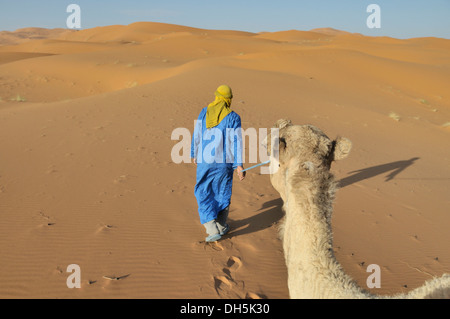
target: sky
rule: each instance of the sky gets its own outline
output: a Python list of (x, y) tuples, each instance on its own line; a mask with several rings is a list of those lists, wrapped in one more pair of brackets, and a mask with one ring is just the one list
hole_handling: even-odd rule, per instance
[[(424, 37), (431, 36), (450, 39), (450, 0), (276, 0), (230, 0), (226, 1), (204, 0), (77, 0), (0, 0), (0, 30), (13, 31), (23, 27), (67, 28), (66, 21), (70, 14), (65, 11), (69, 4), (78, 4), (81, 9), (81, 29), (110, 25), (127, 25), (134, 22), (147, 21), (169, 23), (207, 29), (237, 30), (255, 32), (293, 30), (308, 30), (326, 27), (373, 36), (388, 36), (398, 38)], [(380, 28), (368, 28), (366, 21), (371, 14), (366, 8), (371, 4), (377, 4), (380, 8)]]

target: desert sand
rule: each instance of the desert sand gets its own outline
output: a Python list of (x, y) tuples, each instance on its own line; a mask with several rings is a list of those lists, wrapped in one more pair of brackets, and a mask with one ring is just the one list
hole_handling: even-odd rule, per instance
[[(417, 38), (402, 40), (385, 37), (371, 37), (330, 29), (255, 33), (220, 30), (205, 30), (176, 25), (142, 22), (125, 26), (119, 25), (77, 31), (30, 28), (0, 34), (0, 298), (288, 298), (287, 273), (277, 227), (283, 215), (281, 199), (270, 183), (268, 175), (260, 175), (257, 169), (249, 171), (244, 181), (235, 180), (230, 211), (231, 232), (216, 244), (204, 245), (205, 231), (199, 221), (194, 193), (195, 164), (173, 164), (170, 151), (178, 141), (171, 140), (171, 132), (180, 126), (192, 130), (199, 111), (214, 99), (214, 90), (221, 84), (231, 85), (234, 95), (232, 107), (241, 116), (244, 128), (270, 128), (279, 118), (290, 118), (294, 124), (311, 124), (321, 128), (329, 137), (345, 136), (353, 142), (352, 154), (347, 159), (333, 164), (332, 170), (341, 184), (333, 212), (334, 249), (337, 259), (360, 286), (366, 287), (367, 265), (378, 264), (381, 268), (381, 288), (370, 289), (372, 293), (385, 295), (408, 291), (423, 284), (427, 279), (450, 272), (450, 198), (450, 40), (437, 38)], [(69, 264), (78, 264), (81, 269), (81, 289), (69, 289), (66, 284)]]

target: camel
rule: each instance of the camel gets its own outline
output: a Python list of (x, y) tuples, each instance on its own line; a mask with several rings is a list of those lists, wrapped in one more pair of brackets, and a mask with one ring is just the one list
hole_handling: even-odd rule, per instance
[[(277, 150), (269, 152), (271, 160), (271, 172), (270, 179), (273, 186), (280, 194), (284, 204), (283, 208), (285, 215), (280, 227), (280, 232), (288, 274), (288, 285), (290, 297), (294, 299), (302, 298), (311, 299), (328, 298), (336, 299), (340, 298), (349, 299), (362, 298), (366, 299), (389, 298), (450, 298), (450, 275), (446, 274), (441, 277), (429, 280), (424, 285), (405, 294), (398, 294), (391, 296), (383, 296), (372, 294), (367, 290), (361, 288), (351, 277), (346, 274), (334, 255), (331, 223), (332, 207), (338, 185), (330, 171), (331, 162), (346, 158), (351, 150), (352, 144), (350, 140), (339, 137), (334, 140), (329, 139), (320, 129), (311, 125), (294, 125), (288, 120), (278, 120), (274, 126), (279, 129), (278, 141), (274, 140), (279, 146)], [(270, 137), (267, 138), (266, 147), (270, 150)]]

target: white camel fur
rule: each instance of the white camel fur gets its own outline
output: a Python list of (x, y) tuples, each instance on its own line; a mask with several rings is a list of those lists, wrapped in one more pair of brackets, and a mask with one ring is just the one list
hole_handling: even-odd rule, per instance
[(405, 294), (399, 294), (392, 296), (381, 296), (372, 294), (358, 286), (356, 282), (346, 274), (334, 255), (331, 223), (332, 207), (338, 185), (330, 171), (332, 161), (347, 158), (353, 144), (347, 138), (338, 138), (332, 142), (320, 129), (310, 125), (292, 125), (289, 120), (278, 120), (274, 127), (279, 128), (279, 143), (278, 154), (271, 153), (271, 169), (278, 167), (270, 177), (272, 185), (279, 193), (284, 203), (283, 208), (285, 216), (280, 229), (288, 275), (288, 287), (291, 298), (450, 298), (450, 275), (446, 274), (441, 277), (432, 279), (420, 287)]

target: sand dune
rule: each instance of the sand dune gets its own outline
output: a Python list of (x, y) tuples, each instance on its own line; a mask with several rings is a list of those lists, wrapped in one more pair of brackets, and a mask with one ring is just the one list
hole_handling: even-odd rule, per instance
[[(365, 287), (368, 265), (374, 263), (382, 267), (382, 286), (373, 293), (392, 294), (418, 287), (427, 279), (450, 271), (448, 196), (450, 184), (449, 148), (450, 98), (450, 40), (431, 38), (407, 39), (375, 38), (333, 30), (289, 31), (256, 34), (236, 31), (208, 30), (156, 23), (136, 23), (126, 26), (110, 26), (78, 31), (29, 29), (0, 33), (0, 186), (0, 251), (0, 298), (288, 298), (284, 258), (276, 227), (283, 215), (279, 196), (270, 184), (268, 177), (251, 170), (244, 182), (235, 181), (230, 217), (232, 233), (214, 245), (199, 243), (206, 236), (198, 218), (196, 201), (193, 195), (195, 169), (192, 164), (173, 164), (170, 155), (175, 142), (171, 140), (172, 130), (178, 127), (192, 128), (199, 111), (212, 100), (214, 89), (224, 82), (234, 90), (233, 108), (241, 115), (244, 127), (270, 127), (277, 119), (287, 117), (297, 124), (315, 124), (332, 137), (340, 135), (350, 138), (355, 145), (350, 158), (333, 165), (333, 169), (342, 186), (335, 204), (333, 220), (336, 256), (349, 274)], [(82, 289), (68, 289), (66, 267), (71, 264), (81, 265)]]
[(327, 27), (328, 28), (319, 28), (311, 29), (310, 32), (320, 33), (328, 35), (336, 36), (337, 35), (348, 35), (350, 34), (359, 36), (361, 34), (355, 33), (352, 34), (352, 33), (345, 31)]
[(141, 43), (169, 38), (175, 36), (193, 35), (212, 36), (232, 36), (236, 37), (243, 36), (252, 36), (252, 33), (239, 31), (215, 30), (206, 30), (177, 25), (147, 22), (139, 22), (128, 25), (116, 25), (83, 30), (73, 33), (68, 33), (61, 35), (61, 39), (73, 41), (110, 43), (108, 42), (134, 43), (138, 42)]
[(326, 40), (330, 38), (330, 37), (320, 33), (308, 31), (288, 30), (290, 31), (283, 31), (267, 33), (263, 33), (256, 36), (256, 37), (266, 39), (282, 42), (290, 42), (313, 41)]
[(73, 32), (70, 30), (58, 28), (54, 29), (36, 28), (22, 28), (12, 32), (8, 31), (0, 31), (0, 45), (12, 45), (24, 42), (28, 42), (30, 40), (43, 39), (59, 37), (60, 36), (67, 33)]

